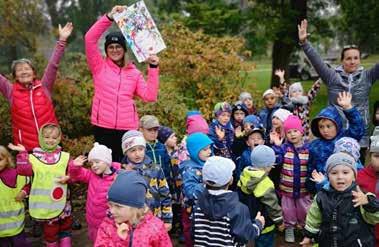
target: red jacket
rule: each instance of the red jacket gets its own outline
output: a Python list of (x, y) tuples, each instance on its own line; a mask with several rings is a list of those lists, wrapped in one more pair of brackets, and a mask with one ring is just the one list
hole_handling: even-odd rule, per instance
[[(357, 179), (357, 183), (363, 191), (368, 192), (375, 193), (378, 199), (379, 193), (379, 189), (377, 192), (376, 187), (376, 186), (379, 181), (379, 177), (376, 174), (376, 172), (370, 165), (359, 171), (358, 172)], [(376, 246), (377, 247), (379, 247), (379, 224), (377, 224), (375, 228)]]

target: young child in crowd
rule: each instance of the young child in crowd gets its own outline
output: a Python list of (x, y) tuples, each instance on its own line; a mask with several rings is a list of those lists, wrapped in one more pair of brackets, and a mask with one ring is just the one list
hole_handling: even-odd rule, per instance
[(59, 38), (41, 80), (36, 79), (36, 69), (30, 60), (25, 58), (13, 61), (11, 68), (15, 82), (11, 83), (4, 77), (0, 73), (0, 91), (10, 103), (12, 126), (13, 144), (21, 144), (25, 147), (27, 151), (32, 151), (32, 149), (39, 146), (38, 135), (40, 127), (47, 123), (58, 123), (56, 118), (51, 95), (57, 72), (59, 63), (63, 55), (67, 40), (73, 29), (72, 23), (67, 23), (62, 29), (59, 25)]
[(145, 199), (148, 192), (148, 187), (143, 177), (137, 171), (124, 171), (117, 175), (116, 179), (108, 191), (108, 198), (110, 210), (110, 215), (104, 219), (99, 228), (97, 237), (94, 247), (101, 247), (136, 246), (153, 247), (171, 247), (172, 243), (163, 223), (159, 218), (155, 217), (145, 204)]
[(290, 116), (293, 115), (291, 112), (285, 109), (280, 108), (273, 113), (272, 118), (272, 128), (270, 133), (274, 132), (278, 134), (281, 138), (285, 138), (285, 133), (283, 129), (283, 124), (286, 119)]
[(72, 211), (67, 183), (72, 169), (75, 163), (82, 162), (81, 156), (74, 160), (70, 160), (70, 154), (63, 151), (59, 145), (62, 134), (58, 125), (49, 123), (42, 126), (39, 132), (39, 147), (33, 149), (33, 153), (29, 155), (23, 145), (19, 144), (18, 145), (8, 144), (10, 149), (21, 152), (17, 156), (17, 174), (25, 176), (33, 176), (32, 181), (29, 199), (29, 213), (32, 218), (38, 221), (42, 222), (43, 234), (47, 246), (57, 246), (66, 247), (71, 246), (71, 237)]
[(83, 168), (82, 166), (86, 160), (86, 157), (82, 156), (80, 158), (75, 164), (71, 169), (70, 178), (73, 182), (80, 182), (88, 184), (86, 204), (86, 218), (88, 229), (88, 233), (89, 239), (93, 242), (95, 242), (98, 229), (102, 221), (105, 217), (108, 209), (107, 198), (107, 194), (108, 190), (116, 176), (116, 171), (120, 169), (121, 165), (120, 163), (112, 162), (112, 150), (103, 145), (94, 142), (94, 146), (88, 154), (88, 160), (91, 166), (91, 169)]
[(167, 181), (170, 185), (172, 183), (171, 172), (170, 158), (167, 152), (164, 144), (158, 141), (157, 136), (158, 138), (158, 131), (160, 127), (159, 120), (155, 116), (151, 115), (144, 115), (140, 120), (140, 126), (139, 130), (143, 135), (146, 141), (146, 155), (149, 156), (153, 163), (158, 164), (163, 170)]
[[(359, 171), (357, 177), (357, 183), (363, 191), (368, 192), (374, 193), (378, 199), (379, 194), (379, 190), (378, 186), (379, 182), (379, 127), (376, 127), (373, 136), (371, 136), (371, 142), (369, 151), (370, 153), (370, 162), (368, 166)], [(375, 230), (376, 246), (379, 246), (379, 226), (377, 223)]]
[(122, 161), (123, 168), (127, 170), (136, 170), (140, 175), (144, 177), (148, 188), (146, 195), (146, 203), (155, 216), (162, 219), (164, 222), (167, 230), (171, 230), (172, 218), (172, 202), (168, 184), (163, 171), (160, 165), (153, 162), (145, 153), (146, 147), (146, 141), (142, 133), (136, 130), (132, 130), (125, 133), (122, 138), (122, 149), (125, 156)]
[(284, 89), (284, 98), (283, 96), (284, 105), (283, 107), (290, 111), (297, 116), (302, 120), (302, 124), (305, 132), (305, 136), (308, 140), (310, 132), (310, 118), (309, 120), (310, 109), (314, 100), (316, 97), (321, 85), (321, 78), (314, 82), (311, 88), (305, 96), (304, 91), (302, 84), (298, 82), (291, 84), (288, 89), (284, 78), (285, 72), (284, 70), (275, 70), (275, 74), (280, 78), (280, 82)]
[[(340, 107), (342, 107), (344, 113), (349, 123), (349, 129), (343, 129), (342, 118), (335, 106), (329, 106), (325, 108), (312, 120), (311, 125), (312, 133), (317, 138), (310, 143), (310, 158), (308, 164), (308, 178), (311, 178), (313, 170), (324, 173), (325, 171), (325, 163), (329, 156), (333, 153), (335, 144), (336, 141), (343, 137), (351, 137), (359, 141), (362, 137), (364, 133), (363, 122), (362, 118), (356, 108), (351, 105), (351, 93), (343, 92), (339, 94), (337, 101)], [(315, 183), (309, 179), (307, 181), (307, 190), (313, 193), (315, 192)]]
[(258, 128), (264, 129), (264, 127), (260, 119), (260, 118), (255, 115), (249, 115), (245, 117), (243, 121), (243, 126), (244, 132), (248, 132), (248, 131), (253, 129)]
[(276, 154), (276, 160), (277, 166), (281, 166), (279, 191), (281, 196), (281, 203), (285, 227), (285, 241), (291, 243), (295, 242), (294, 228), (298, 226), (302, 228), (305, 224), (305, 218), (308, 210), (311, 204), (311, 200), (309, 192), (305, 189), (305, 183), (307, 176), (307, 168), (309, 157), (309, 144), (304, 142), (304, 131), (301, 120), (297, 116), (291, 115), (284, 121), (283, 126), (284, 132), (286, 136), (286, 141), (283, 145), (278, 135), (270, 135), (273, 139), (274, 144), (273, 148)]
[(182, 218), (183, 230), (185, 241), (185, 246), (192, 246), (191, 229), (191, 223), (189, 217), (190, 213), (191, 215), (192, 208), (199, 196), (204, 190), (203, 182), (202, 177), (202, 170), (203, 166), (206, 161), (212, 154), (211, 146), (213, 143), (211, 139), (206, 135), (202, 133), (198, 132), (192, 134), (188, 136), (187, 141), (187, 146), (190, 157), (190, 160), (185, 161), (180, 164), (180, 170), (183, 180), (182, 191), (184, 198), (184, 209), (182, 212)]
[(312, 246), (312, 242), (316, 242), (321, 246), (375, 246), (375, 238), (373, 232), (373, 225), (379, 222), (379, 213), (376, 206), (376, 199), (374, 194), (363, 194), (357, 186), (355, 181), (357, 172), (355, 165), (356, 162), (352, 156), (345, 153), (335, 153), (328, 158), (325, 169), (330, 183), (328, 186), (324, 186), (317, 194), (313, 201), (306, 218), (305, 235), (303, 240), (300, 244), (304, 246)]
[(30, 192), (30, 184), (27, 184), (27, 178), (23, 176), (18, 176), (12, 157), (8, 150), (4, 146), (0, 146), (0, 193), (1, 197), (0, 204), (0, 246), (30, 247), (31, 243), (27, 239), (24, 230), (24, 226), (25, 212), (23, 200)]
[(232, 146), (234, 138), (234, 130), (230, 120), (232, 111), (230, 104), (226, 102), (220, 102), (215, 105), (214, 110), (215, 120), (214, 118), (209, 127), (209, 136), (213, 142), (214, 151), (215, 155), (222, 156), (222, 157), (231, 158), (233, 157), (232, 150)]
[(224, 157), (214, 156), (207, 159), (202, 170), (203, 174), (203, 178), (206, 188), (199, 198), (198, 202), (194, 208), (193, 216), (194, 246), (239, 246), (245, 244), (249, 240), (255, 240), (260, 234), (264, 225), (264, 218), (259, 211), (253, 222), (250, 218), (249, 208), (240, 202), (237, 193), (227, 189), (233, 183), (233, 172), (235, 165), (233, 161)]
[(233, 106), (232, 111), (232, 123), (234, 130), (234, 139), (232, 144), (232, 148), (233, 160), (236, 160), (242, 153), (245, 150), (246, 146), (244, 139), (244, 133), (243, 122), (244, 118), (248, 115), (248, 111), (244, 105), (240, 103), (237, 103)]
[(239, 96), (239, 100), (246, 108), (248, 112), (249, 113), (245, 115), (248, 115), (257, 114), (257, 111), (254, 105), (253, 99), (250, 93), (246, 92), (242, 92)]
[(274, 185), (268, 175), (271, 169), (275, 164), (275, 154), (272, 148), (265, 145), (259, 145), (253, 149), (251, 155), (251, 166), (245, 168), (242, 173), (238, 185), (240, 189), (240, 200), (248, 206), (252, 219), (256, 218), (257, 212), (261, 212), (265, 220), (265, 226), (260, 235), (255, 241), (255, 247), (271, 247), (275, 246), (275, 225), (279, 226), (280, 231), (284, 228), (281, 208), (275, 191)]
[(264, 108), (259, 111), (258, 115), (265, 129), (265, 140), (268, 141), (269, 139), (269, 133), (271, 132), (272, 126), (272, 116), (275, 111), (280, 108), (280, 104), (278, 102), (278, 98), (274, 91), (271, 89), (267, 89), (263, 94)]

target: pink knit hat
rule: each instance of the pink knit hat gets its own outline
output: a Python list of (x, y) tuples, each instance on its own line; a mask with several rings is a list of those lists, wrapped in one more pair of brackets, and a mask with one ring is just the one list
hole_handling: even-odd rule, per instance
[(196, 132), (200, 132), (206, 134), (208, 134), (209, 130), (208, 124), (207, 123), (205, 119), (204, 119), (199, 111), (191, 111), (187, 113), (186, 127), (186, 131), (188, 135), (189, 135)]
[(304, 130), (302, 126), (302, 122), (299, 117), (294, 115), (289, 115), (291, 116), (288, 116), (286, 120), (285, 120), (283, 124), (284, 131), (286, 134), (289, 130), (294, 129), (298, 130), (299, 131), (303, 134), (304, 132)]

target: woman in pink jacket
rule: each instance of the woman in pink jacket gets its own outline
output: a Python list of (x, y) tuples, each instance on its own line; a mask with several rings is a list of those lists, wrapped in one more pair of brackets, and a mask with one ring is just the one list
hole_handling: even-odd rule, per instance
[(115, 181), (110, 188), (108, 192), (108, 197), (111, 216), (105, 218), (98, 231), (95, 247), (117, 247), (122, 246), (145, 247), (172, 247), (171, 240), (161, 220), (153, 215), (145, 204), (145, 198), (147, 190), (147, 186), (143, 177), (136, 171), (126, 171), (118, 175)]
[(159, 67), (158, 69), (159, 58), (152, 54), (146, 61), (149, 65), (147, 72), (147, 84), (141, 73), (132, 62), (126, 62), (126, 42), (124, 37), (121, 32), (113, 32), (108, 34), (105, 38), (105, 45), (104, 45), (106, 56), (103, 58), (97, 43), (100, 38), (113, 23), (113, 15), (124, 10), (124, 6), (114, 6), (112, 11), (99, 19), (88, 31), (85, 36), (85, 49), (88, 65), (93, 77), (95, 91), (92, 104), (91, 122), (94, 126), (94, 133), (96, 141), (112, 149), (113, 160), (120, 161), (122, 157), (121, 144), (122, 135), (129, 130), (138, 129), (139, 121), (134, 98), (136, 96), (146, 102), (155, 102), (157, 99), (159, 84)]
[(88, 183), (86, 206), (86, 219), (88, 227), (88, 235), (90, 240), (95, 242), (98, 229), (101, 223), (106, 216), (108, 209), (107, 196), (108, 190), (115, 178), (117, 170), (121, 169), (121, 164), (112, 162), (112, 151), (108, 148), (106, 146), (95, 143), (88, 155), (88, 159), (91, 164), (91, 170), (81, 167), (86, 159), (83, 155), (81, 158), (81, 162), (73, 163), (76, 165), (71, 169), (70, 178), (73, 182), (79, 182)]

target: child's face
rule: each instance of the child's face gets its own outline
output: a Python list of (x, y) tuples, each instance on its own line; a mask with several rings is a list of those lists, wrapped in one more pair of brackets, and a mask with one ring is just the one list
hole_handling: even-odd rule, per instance
[(43, 131), (42, 135), (45, 143), (49, 148), (54, 147), (58, 145), (60, 141), (60, 131), (58, 128), (54, 127), (55, 128), (49, 128), (43, 129)]
[(218, 117), (217, 115), (217, 119), (222, 125), (226, 125), (230, 120), (231, 114), (228, 112), (222, 112)]
[(246, 142), (246, 143), (249, 147), (253, 148), (258, 145), (263, 145), (264, 143), (264, 139), (263, 139), (261, 134), (259, 132), (255, 132), (250, 135), (249, 136)]
[(272, 125), (273, 129), (280, 128), (282, 127), (282, 122), (279, 118), (275, 117), (273, 117), (272, 120)]
[(318, 128), (320, 133), (323, 138), (327, 140), (331, 140), (336, 137), (337, 133), (337, 129), (335, 123), (328, 119), (321, 119), (318, 123)]
[(244, 123), (243, 126), (245, 131), (248, 131), (252, 129), (252, 124), (250, 123)]
[(299, 130), (295, 129), (291, 129), (287, 131), (286, 136), (287, 140), (291, 143), (295, 145), (302, 143), (303, 139), (303, 135)]
[(32, 68), (29, 64), (25, 63), (20, 63), (15, 66), (15, 80), (22, 84), (28, 84), (32, 83), (33, 79), (35, 78), (35, 74)]
[(379, 172), (379, 152), (372, 152), (370, 156), (371, 160), (370, 164), (376, 172)]
[(277, 97), (273, 94), (269, 94), (267, 95), (263, 98), (265, 106), (270, 109), (274, 108), (275, 104), (276, 106), (277, 101)]
[(126, 154), (128, 158), (128, 160), (134, 163), (140, 163), (144, 160), (145, 154), (145, 147), (143, 146), (135, 146), (126, 151)]
[(234, 112), (233, 115), (234, 120), (240, 123), (242, 122), (245, 117), (245, 113), (241, 110), (238, 110)]
[(177, 138), (175, 133), (171, 134), (169, 138), (166, 140), (165, 145), (170, 148), (176, 148), (177, 144)]
[(159, 127), (157, 127), (148, 129), (142, 128), (140, 129), (143, 134), (144, 137), (147, 142), (152, 142), (156, 141), (156, 140), (158, 136), (158, 131)]
[(92, 163), (91, 164), (91, 169), (94, 173), (98, 175), (102, 174), (109, 169), (109, 165), (102, 161), (97, 159), (94, 159), (88, 162)]
[(344, 191), (352, 185), (352, 183), (355, 179), (354, 173), (352, 169), (349, 167), (345, 165), (338, 165), (334, 167), (329, 171), (328, 176), (330, 183), (333, 188), (338, 191)]
[(289, 98), (296, 98), (303, 95), (302, 92), (303, 91), (298, 90), (294, 90), (296, 91), (291, 92), (289, 96), (291, 97)]
[(8, 160), (4, 156), (0, 154), (0, 172), (4, 170), (8, 165)]
[(110, 201), (108, 204), (109, 204), (109, 208), (112, 215), (116, 223), (119, 224), (126, 222), (127, 222), (132, 218), (132, 214), (127, 206), (123, 205), (113, 202)]
[(242, 103), (249, 109), (253, 108), (253, 102), (251, 98), (247, 98), (243, 100)]
[(207, 146), (201, 150), (200, 151), (198, 155), (200, 160), (205, 161), (211, 156), (211, 148), (209, 144), (208, 146)]

